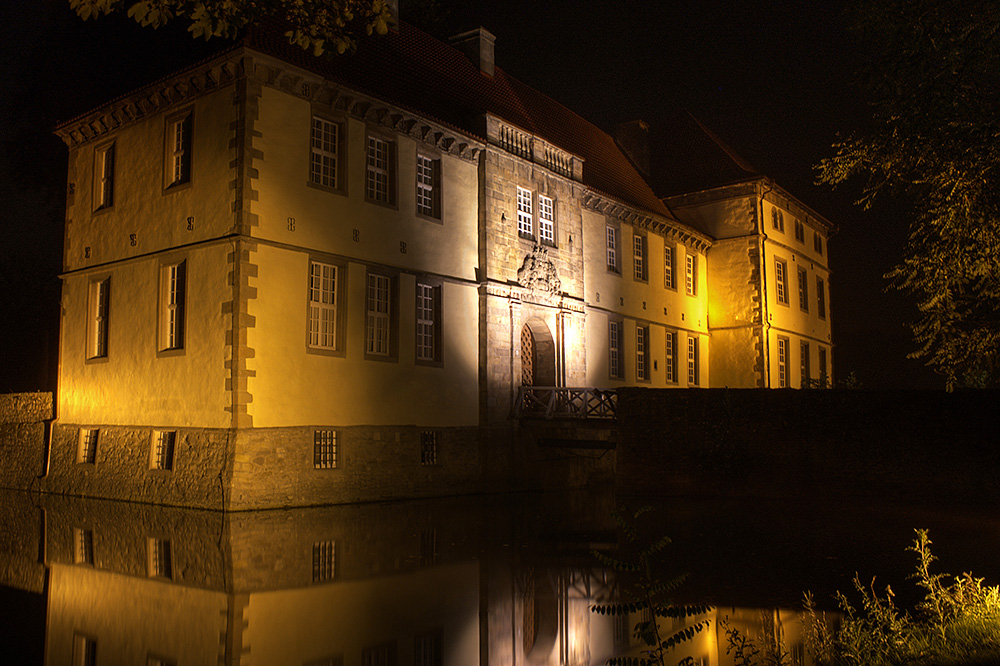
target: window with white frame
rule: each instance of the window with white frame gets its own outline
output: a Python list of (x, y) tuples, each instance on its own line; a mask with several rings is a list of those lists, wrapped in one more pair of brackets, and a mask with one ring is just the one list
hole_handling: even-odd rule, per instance
[(633, 239), (634, 280), (647, 281), (647, 265), (646, 256), (647, 241), (646, 237), (640, 234), (634, 234)]
[(176, 436), (176, 431), (168, 430), (161, 431), (153, 431), (153, 439), (151, 455), (151, 468), (159, 470), (173, 470)]
[(417, 281), (416, 287), (416, 360), (422, 362), (441, 362), (441, 287)]
[(438, 463), (438, 448), (437, 433), (434, 431), (422, 431), (420, 434), (420, 462), (422, 466), (436, 466)]
[(778, 381), (778, 388), (786, 388), (788, 385), (788, 362), (789, 340), (785, 337), (777, 337)]
[(160, 277), (159, 349), (162, 351), (183, 349), (185, 340), (186, 271), (186, 260), (161, 266)]
[(519, 235), (525, 237), (534, 237), (533, 212), (533, 196), (531, 191), (517, 186), (517, 226)]
[(649, 327), (645, 326), (636, 326), (636, 380), (649, 380)]
[(170, 540), (152, 537), (147, 539), (147, 572), (149, 577), (172, 579), (172, 552)]
[(697, 289), (697, 258), (694, 254), (686, 253), (685, 258), (685, 286), (686, 294), (690, 296), (695, 296)]
[(96, 456), (99, 433), (99, 429), (95, 428), (81, 428), (79, 432), (77, 463), (82, 464), (96, 464)]
[(676, 286), (674, 272), (674, 246), (666, 243), (664, 250), (664, 287), (668, 289), (674, 289)]
[(79, 564), (93, 566), (95, 562), (94, 555), (94, 539), (93, 530), (82, 528), (73, 528), (74, 552), (74, 563)]
[(416, 163), (416, 207), (419, 214), (435, 218), (440, 218), (440, 161), (421, 154), (417, 154)]
[(92, 281), (89, 286), (89, 303), (87, 355), (87, 359), (106, 358), (108, 354), (110, 287), (110, 277), (99, 280)]
[(394, 182), (394, 162), (395, 156), (394, 143), (374, 136), (369, 136), (367, 142), (366, 177), (366, 196), (368, 200), (379, 203), (391, 205), (395, 203)]
[(623, 322), (620, 320), (611, 320), (609, 323), (609, 376), (613, 379), (623, 379), (623, 359), (622, 336)]
[(166, 157), (165, 162), (166, 186), (169, 188), (190, 182), (191, 177), (192, 121), (192, 115), (190, 111), (182, 115), (170, 117), (167, 121), (166, 128)]
[(800, 384), (801, 388), (809, 388), (811, 380), (810, 347), (809, 342), (801, 341), (800, 344)]
[(309, 180), (315, 184), (334, 189), (338, 189), (340, 185), (340, 125), (318, 116), (312, 116), (310, 165)]
[(823, 278), (817, 276), (816, 280), (817, 300), (817, 312), (820, 319), (826, 319), (826, 307), (825, 284)]
[(365, 349), (367, 354), (377, 356), (390, 356), (390, 317), (391, 279), (387, 276), (369, 273), (367, 279)]
[(699, 340), (696, 336), (688, 335), (688, 386), (699, 386)]
[(336, 574), (336, 542), (332, 540), (314, 542), (312, 550), (312, 564), (313, 574), (312, 578), (313, 582), (324, 582), (334, 579)]
[(607, 269), (612, 272), (619, 273), (618, 254), (618, 240), (619, 228), (609, 225), (606, 228), (606, 250)]
[(313, 261), (310, 264), (309, 303), (309, 324), (308, 343), (311, 348), (333, 350), (337, 349), (338, 267), (334, 265)]
[(94, 211), (109, 208), (114, 205), (115, 191), (115, 158), (116, 150), (115, 143), (111, 142), (95, 149), (94, 180), (93, 194), (94, 200)]
[(775, 259), (775, 285), (777, 302), (780, 304), (788, 305), (787, 263), (783, 260), (779, 259)]
[(669, 383), (675, 383), (678, 381), (677, 372), (677, 332), (668, 330), (665, 337), (665, 380)]
[(808, 273), (806, 268), (800, 266), (797, 271), (798, 277), (798, 288), (800, 309), (808, 313), (809, 306), (808, 299)]
[(538, 199), (539, 219), (539, 237), (540, 241), (551, 245), (555, 245), (554, 225), (554, 207), (552, 199), (545, 196), (539, 195)]
[(314, 430), (314, 469), (333, 469), (337, 467), (337, 434), (335, 430)]

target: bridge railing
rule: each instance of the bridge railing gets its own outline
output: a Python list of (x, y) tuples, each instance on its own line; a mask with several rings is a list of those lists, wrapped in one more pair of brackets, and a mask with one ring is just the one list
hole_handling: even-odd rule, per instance
[(585, 419), (616, 419), (617, 394), (614, 389), (527, 386), (523, 386), (519, 389), (514, 411), (514, 418), (542, 418), (551, 419), (562, 418)]

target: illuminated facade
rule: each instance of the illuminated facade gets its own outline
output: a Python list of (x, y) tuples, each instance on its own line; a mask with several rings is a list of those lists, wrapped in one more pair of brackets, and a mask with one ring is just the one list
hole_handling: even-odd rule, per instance
[[(717, 239), (670, 210), (609, 135), (493, 66), (493, 37), (483, 29), (459, 36), (450, 47), (402, 23), (398, 31), (365, 44), (354, 58), (318, 60), (266, 32), (251, 34), (227, 52), (62, 125), (57, 131), (70, 148), (57, 423), (47, 465), (49, 488), (90, 495), (201, 506), (240, 508), (348, 501), (508, 487), (517, 472), (510, 434), (511, 416), (527, 386), (568, 387), (762, 385), (743, 364), (753, 364), (751, 336), (730, 336), (717, 374), (715, 338), (727, 335), (710, 320), (720, 292), (711, 281), (734, 279), (712, 265)], [(728, 292), (751, 307), (752, 293)]]

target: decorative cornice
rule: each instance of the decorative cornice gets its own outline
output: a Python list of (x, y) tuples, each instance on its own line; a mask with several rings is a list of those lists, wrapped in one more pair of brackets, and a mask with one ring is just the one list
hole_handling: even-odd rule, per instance
[(254, 67), (251, 75), (263, 85), (294, 95), (315, 105), (342, 112), (364, 121), (393, 131), (435, 148), (440, 151), (471, 162), (477, 162), (480, 152), (486, 147), (482, 141), (457, 129), (425, 118), (412, 111), (391, 104), (326, 79), (319, 75), (294, 66), (278, 58), (254, 52)]
[(555, 173), (582, 183), (584, 159), (557, 146), (490, 113), (486, 113), (481, 117), (482, 129), (490, 145), (500, 148), (506, 152), (543, 167)]
[(712, 238), (678, 222), (634, 208), (593, 190), (586, 190), (581, 199), (581, 204), (586, 209), (594, 211), (623, 222), (655, 232), (699, 250), (707, 250), (712, 244)]
[(92, 111), (57, 126), (54, 133), (62, 139), (67, 146), (72, 147), (91, 141), (152, 115), (183, 104), (201, 95), (226, 86), (242, 76), (244, 67), (242, 50), (234, 50), (201, 64), (155, 82), (116, 99)]

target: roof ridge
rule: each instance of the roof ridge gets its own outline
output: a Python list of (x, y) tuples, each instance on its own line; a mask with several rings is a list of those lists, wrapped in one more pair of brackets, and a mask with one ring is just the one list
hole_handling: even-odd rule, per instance
[(755, 175), (763, 175), (759, 171), (709, 128), (685, 106), (683, 110), (689, 117), (713, 143), (714, 143), (741, 169)]

